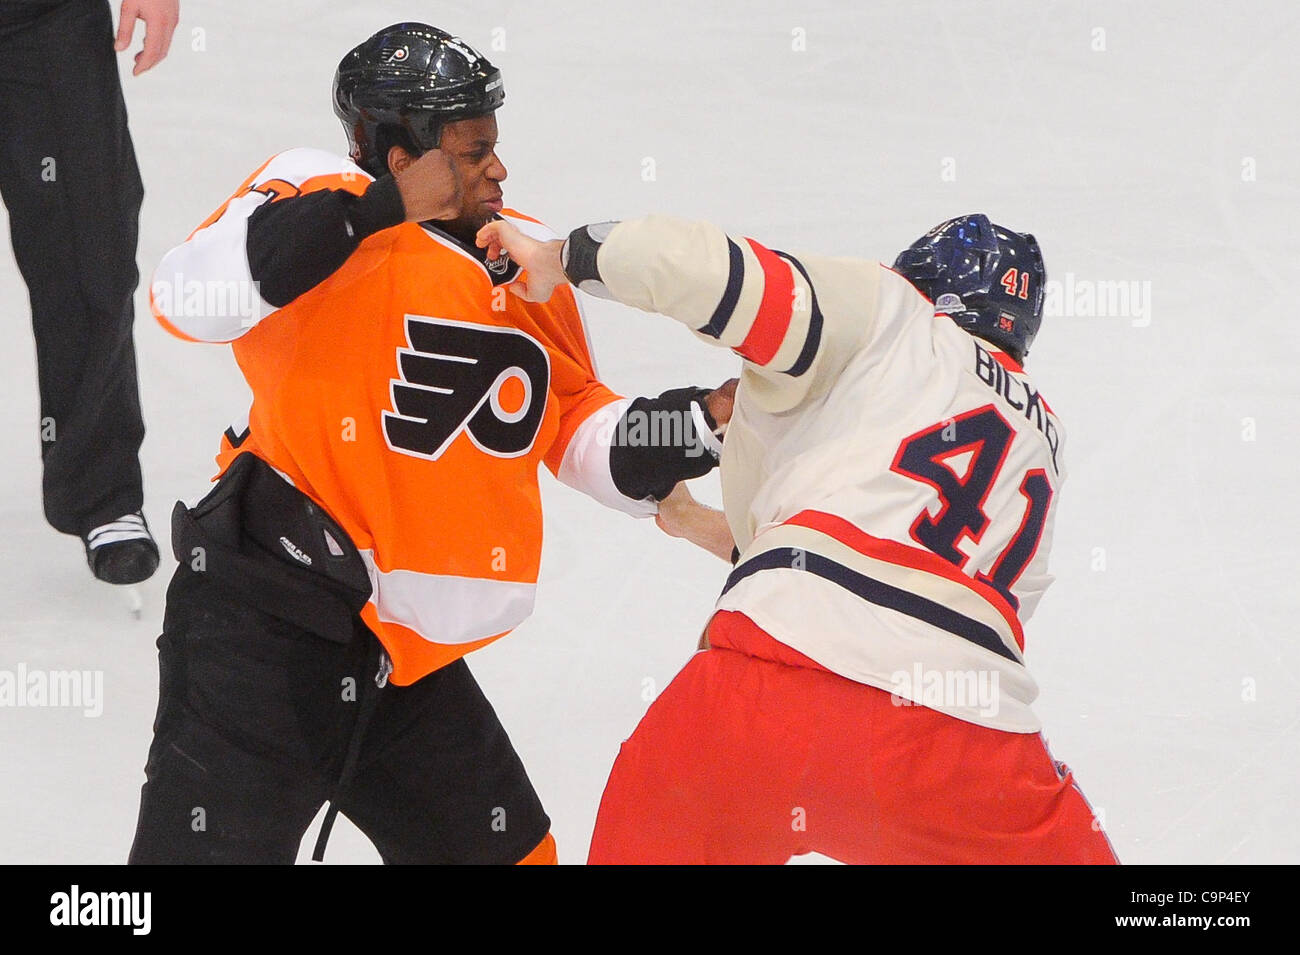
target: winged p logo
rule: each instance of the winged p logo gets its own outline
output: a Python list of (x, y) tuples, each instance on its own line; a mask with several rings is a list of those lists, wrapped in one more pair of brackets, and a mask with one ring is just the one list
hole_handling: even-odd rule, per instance
[(494, 327), (407, 314), (405, 320), (408, 347), (396, 350), (399, 376), (390, 382), (391, 411), (383, 411), (383, 429), (391, 450), (433, 460), (438, 459), (463, 431), (481, 451), (500, 457), (518, 457), (532, 448), (545, 408), (549, 385), (549, 355), (537, 340), (518, 329)]

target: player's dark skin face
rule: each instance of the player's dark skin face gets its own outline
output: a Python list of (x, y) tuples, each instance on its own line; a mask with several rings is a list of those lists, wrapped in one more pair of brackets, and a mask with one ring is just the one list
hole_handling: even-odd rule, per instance
[[(497, 155), (498, 127), (494, 114), (458, 121), (443, 126), (439, 148), (456, 170), (463, 189), (459, 214), (453, 218), (435, 220), (440, 228), (473, 247), (477, 231), (502, 208), (503, 196), (501, 184), (507, 177), (507, 170)], [(410, 162), (400, 147), (394, 147), (394, 151)], [(394, 168), (393, 157), (390, 153), (390, 168)], [(406, 165), (399, 159), (398, 166)]]

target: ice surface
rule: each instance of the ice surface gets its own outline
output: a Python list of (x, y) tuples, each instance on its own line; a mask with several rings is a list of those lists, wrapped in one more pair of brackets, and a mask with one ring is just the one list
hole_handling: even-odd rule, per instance
[[(1300, 652), (1297, 648), (1297, 325), (1292, 314), (1300, 283), (1293, 229), (1300, 184), (1298, 12), (1291, 3), (821, 3), (435, 3), (182, 0), (183, 20), (167, 60), (148, 76), (123, 79), (147, 192), (138, 258), (144, 275), (272, 152), (298, 145), (344, 149), (328, 96), (333, 66), (350, 46), (390, 21), (423, 18), (463, 35), (502, 67), (509, 97), (500, 117), (508, 203), (558, 227), (655, 211), (705, 217), (784, 249), (891, 259), (897, 250), (944, 217), (978, 210), (1040, 237), (1052, 278), (1150, 283), (1150, 314), (1049, 317), (1030, 361), (1036, 379), (1067, 427), (1069, 468), (1053, 555), (1058, 581), (1028, 629), (1029, 663), (1043, 690), (1037, 706), (1055, 754), (1072, 765), (1125, 862), (1298, 862), (1295, 794), (1300, 768)], [(155, 651), (170, 563), (145, 587), (142, 619), (131, 617), (125, 595), (90, 580), (77, 540), (55, 535), (40, 515), (35, 369), (24, 288), (9, 255), (0, 255), (0, 301), (14, 339), (0, 378), (4, 548), (0, 549), (0, 666), (104, 671), (103, 716), (51, 709), (0, 709), (0, 861), (112, 863), (126, 858), (158, 689)], [(538, 612), (517, 633), (470, 658), (551, 813), (562, 862), (583, 861), (602, 785), (619, 743), (689, 655), (726, 569), (719, 561), (564, 489), (544, 474), (547, 534)], [(228, 350), (172, 340), (150, 318), (141, 292), (136, 333), (148, 434), (143, 451), (149, 519), (165, 541), (171, 502), (203, 493), (219, 433), (248, 400)], [(588, 299), (591, 335), (604, 379), (627, 394), (725, 379), (734, 362), (665, 320)], [(341, 819), (330, 846), (330, 862), (377, 861), (365, 838)], [(717, 502), (716, 479), (696, 493)]]

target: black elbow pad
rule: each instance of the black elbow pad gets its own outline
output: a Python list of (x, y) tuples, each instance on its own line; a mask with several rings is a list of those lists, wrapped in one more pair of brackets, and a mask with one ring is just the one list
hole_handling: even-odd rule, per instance
[(573, 230), (561, 249), (561, 263), (566, 276), (574, 286), (591, 295), (604, 298), (612, 298), (599, 273), (597, 260), (601, 246), (614, 227), (618, 225), (619, 221), (607, 221), (587, 225)]

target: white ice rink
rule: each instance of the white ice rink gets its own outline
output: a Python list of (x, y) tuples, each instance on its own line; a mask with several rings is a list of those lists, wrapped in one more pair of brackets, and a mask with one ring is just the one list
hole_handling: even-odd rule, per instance
[[(976, 210), (1040, 238), (1050, 275), (1071, 292), (1063, 314), (1048, 315), (1028, 366), (1067, 428), (1070, 477), (1061, 500), (1052, 561), (1058, 579), (1027, 629), (1028, 663), (1042, 690), (1036, 705), (1055, 755), (1071, 764), (1125, 863), (1300, 862), (1300, 659), (1297, 592), (1300, 375), (1300, 131), (1300, 11), (1290, 2), (863, 2), (373, 2), (186, 0), (169, 59), (141, 79), (122, 75), (145, 186), (136, 335), (145, 418), (146, 512), (168, 555), (134, 620), (121, 593), (90, 578), (78, 540), (54, 533), (41, 517), (36, 374), (26, 292), (7, 250), (0, 252), (0, 305), (11, 342), (0, 371), (0, 669), (102, 670), (103, 716), (58, 709), (0, 708), (0, 862), (120, 863), (131, 843), (157, 693), (156, 640), (171, 566), (168, 519), (173, 501), (205, 492), (220, 432), (248, 401), (229, 348), (181, 343), (153, 323), (142, 291), (155, 264), (270, 154), (295, 145), (346, 149), (329, 101), (331, 73), (345, 50), (391, 21), (421, 19), (460, 34), (502, 68), (508, 97), (499, 117), (507, 203), (564, 231), (580, 223), (658, 211), (706, 218), (784, 249), (885, 259), (943, 218)], [(545, 472), (546, 542), (537, 613), (514, 634), (469, 658), (551, 814), (562, 863), (583, 861), (601, 789), (620, 742), (689, 655), (727, 569), (721, 562), (560, 486)], [(628, 395), (730, 378), (736, 362), (667, 320), (587, 299), (590, 330), (603, 379)], [(330, 863), (378, 861), (366, 839), (341, 819), (327, 855)], [(1098, 283), (1122, 283), (1129, 300), (1086, 306)], [(717, 504), (717, 478), (699, 483), (697, 495)]]

